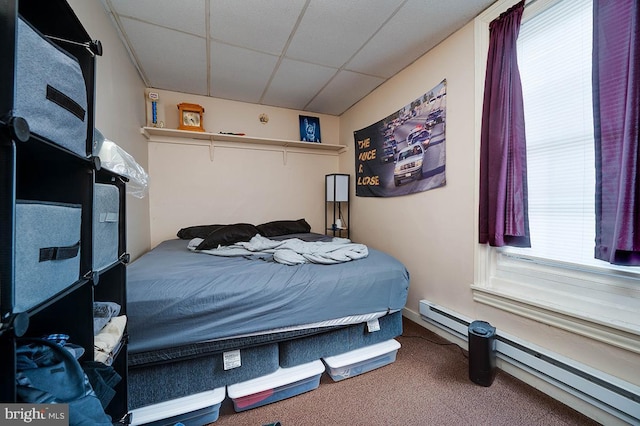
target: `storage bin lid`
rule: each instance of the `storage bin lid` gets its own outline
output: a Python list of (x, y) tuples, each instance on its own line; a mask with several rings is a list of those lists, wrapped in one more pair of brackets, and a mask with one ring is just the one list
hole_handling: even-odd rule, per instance
[(322, 358), (329, 368), (338, 368), (343, 367), (368, 360), (391, 352), (397, 350), (401, 347), (400, 343), (394, 339), (392, 339), (361, 348), (335, 356)]
[(288, 368), (281, 368), (270, 374), (243, 382), (228, 386), (227, 391), (228, 396), (233, 399), (239, 398), (294, 383), (323, 373), (325, 369), (324, 365), (320, 359), (312, 362)]
[(183, 414), (199, 410), (219, 404), (224, 400), (226, 392), (225, 386), (211, 390), (167, 401), (138, 408), (131, 411), (132, 415), (132, 425), (139, 425), (173, 417)]

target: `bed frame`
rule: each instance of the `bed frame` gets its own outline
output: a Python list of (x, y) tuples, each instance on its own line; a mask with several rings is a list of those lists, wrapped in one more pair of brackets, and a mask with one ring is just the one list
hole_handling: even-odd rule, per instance
[[(218, 265), (228, 265), (206, 257), (197, 259), (174, 248), (177, 244), (167, 241), (165, 246), (154, 249), (136, 268), (137, 261), (128, 266), (128, 313), (137, 312), (131, 306), (140, 306), (135, 330), (131, 327), (131, 339), (128, 357), (129, 409), (133, 410), (243, 382), (273, 373), (280, 368), (294, 367), (392, 339), (402, 334), (402, 308), (406, 300), (409, 282), (408, 273), (402, 264), (390, 256), (370, 249), (368, 259), (348, 265), (343, 269), (329, 265), (314, 266), (298, 271), (285, 272), (268, 297), (262, 293), (260, 303), (272, 303), (266, 308), (244, 303), (244, 287), (225, 287), (228, 275), (214, 274)], [(283, 266), (274, 267), (255, 259), (245, 280), (244, 259), (238, 259), (220, 270), (232, 271), (236, 282), (251, 283), (249, 292), (265, 288), (262, 276), (270, 284), (273, 280), (272, 273), (279, 278)], [(279, 324), (263, 331), (253, 328), (264, 324), (262, 315), (286, 304), (294, 312), (303, 313), (310, 321), (310, 325), (291, 327), (290, 318), (278, 311)], [(243, 321), (232, 317), (244, 332), (229, 333), (227, 326), (217, 327), (218, 322), (229, 324), (223, 307), (226, 300), (243, 299), (239, 306), (230, 308), (238, 316), (238, 308), (243, 314)], [(163, 328), (148, 330), (146, 325), (155, 322), (166, 310), (155, 298), (167, 290), (170, 298), (164, 295), (157, 300), (166, 300), (174, 319), (159, 323)], [(206, 339), (189, 339), (177, 334), (191, 323), (196, 324), (193, 335), (207, 329)], [(296, 298), (280, 299), (280, 292), (287, 280), (292, 280)], [(175, 310), (175, 302), (185, 310), (192, 310), (187, 302), (193, 300), (198, 309), (191, 313), (193, 319)], [(315, 291), (326, 286), (331, 289), (327, 296), (315, 298)], [(195, 278), (186, 281), (183, 275), (185, 263)], [(211, 298), (215, 302), (216, 310), (202, 309)], [(306, 279), (313, 276), (312, 281), (299, 281), (299, 273)], [(258, 267), (260, 277), (255, 276), (255, 265), (263, 265)], [(145, 336), (150, 330), (154, 333), (149, 340)], [(213, 313), (217, 319), (206, 320)], [(184, 290), (187, 282), (191, 291)], [(184, 298), (186, 293), (195, 299)], [(187, 320), (184, 328), (180, 321)], [(215, 337), (211, 332), (223, 334)]]
[[(130, 355), (129, 364), (129, 408), (132, 409), (234, 384), (272, 373), (280, 367), (288, 368), (315, 360), (344, 353), (356, 349), (391, 339), (402, 334), (402, 312), (398, 311), (379, 318), (380, 331), (369, 332), (367, 323), (336, 327), (301, 330), (192, 345), (173, 349), (167, 353), (146, 353)], [(240, 351), (241, 366), (225, 370), (225, 355), (236, 350)]]

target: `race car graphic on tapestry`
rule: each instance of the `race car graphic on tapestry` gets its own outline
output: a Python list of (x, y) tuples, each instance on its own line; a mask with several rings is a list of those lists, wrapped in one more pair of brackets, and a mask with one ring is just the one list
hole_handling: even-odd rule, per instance
[(403, 108), (380, 121), (360, 130), (354, 132), (355, 145), (356, 195), (368, 197), (388, 197), (404, 195), (424, 191), (445, 185), (445, 139), (446, 105), (446, 79), (433, 89)]

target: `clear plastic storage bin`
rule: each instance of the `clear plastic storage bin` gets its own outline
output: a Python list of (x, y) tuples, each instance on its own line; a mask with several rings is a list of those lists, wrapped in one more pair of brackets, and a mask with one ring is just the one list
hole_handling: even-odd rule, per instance
[(320, 359), (312, 362), (289, 368), (281, 368), (271, 374), (247, 381), (228, 386), (228, 396), (232, 399), (235, 411), (240, 412), (292, 397), (317, 388), (320, 382), (320, 378), (324, 370), (324, 366)]
[(186, 426), (200, 426), (214, 422), (218, 419), (219, 415), (220, 406), (226, 395), (225, 388), (221, 387), (216, 389), (139, 408), (131, 411), (131, 425), (151, 425), (156, 426), (173, 425), (180, 423)]
[(393, 339), (387, 341), (365, 347), (339, 355), (325, 358), (322, 359), (327, 366), (327, 371), (333, 380), (337, 381), (352, 377), (395, 362), (397, 351), (401, 347), (400, 343)]

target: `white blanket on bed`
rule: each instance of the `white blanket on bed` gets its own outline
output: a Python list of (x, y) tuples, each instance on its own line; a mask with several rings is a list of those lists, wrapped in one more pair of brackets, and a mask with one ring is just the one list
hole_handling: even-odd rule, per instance
[(243, 256), (257, 254), (272, 254), (275, 261), (286, 265), (295, 265), (307, 263), (332, 264), (341, 263), (366, 257), (368, 253), (367, 247), (362, 244), (352, 243), (350, 239), (336, 238), (327, 242), (309, 242), (296, 238), (279, 241), (268, 239), (257, 233), (249, 242), (240, 242), (227, 246), (219, 246), (215, 249), (199, 250), (194, 249), (204, 240), (200, 238), (193, 238), (188, 245), (189, 250), (200, 253), (222, 256)]

